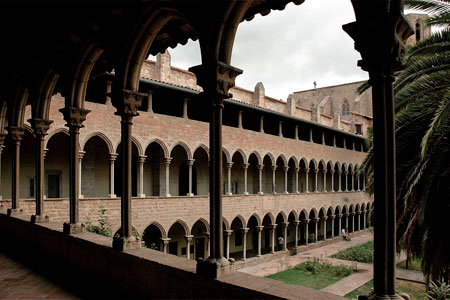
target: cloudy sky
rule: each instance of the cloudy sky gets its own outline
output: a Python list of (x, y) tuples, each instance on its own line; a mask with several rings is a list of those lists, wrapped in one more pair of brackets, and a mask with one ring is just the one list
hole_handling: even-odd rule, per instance
[[(342, 29), (341, 25), (354, 21), (354, 13), (349, 0), (307, 0), (301, 5), (289, 4), (284, 11), (273, 11), (265, 17), (259, 15), (249, 22), (245, 21), (239, 26), (234, 46), (232, 58), (232, 65), (244, 70), (243, 74), (237, 77), (236, 85), (253, 91), (255, 84), (260, 81), (264, 84), (266, 95), (279, 99), (286, 100), (289, 94), (296, 91), (312, 89), (315, 80), (320, 87), (367, 79), (368, 75), (355, 65), (360, 58), (359, 53), (355, 51), (353, 41)], [(169, 49), (172, 57), (172, 65), (178, 67), (186, 69), (200, 63), (200, 58), (198, 42), (190, 41), (187, 45)]]

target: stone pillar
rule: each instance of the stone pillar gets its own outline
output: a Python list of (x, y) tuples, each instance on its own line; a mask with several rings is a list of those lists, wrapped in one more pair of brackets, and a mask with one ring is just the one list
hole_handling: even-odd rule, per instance
[(366, 219), (367, 210), (364, 210), (363, 213), (363, 229), (366, 229), (367, 228), (366, 225), (367, 222)]
[(336, 216), (334, 215), (332, 215), (330, 216), (331, 220), (331, 236), (332, 240), (334, 237), (334, 233), (335, 229), (334, 228), (335, 222), (335, 218)]
[(273, 194), (277, 194), (276, 189), (276, 170), (277, 166), (275, 165), (276, 166), (272, 166), (272, 192)]
[(258, 232), (258, 247), (257, 252), (258, 250), (257, 255), (259, 257), (261, 257), (261, 234), (264, 227), (265, 226), (257, 226), (255, 227)]
[(347, 213), (346, 213), (344, 214), (345, 218), (345, 228), (348, 228), (348, 216), (351, 214)]
[(342, 223), (341, 219), (342, 221), (342, 217), (343, 215), (341, 214), (339, 214), (337, 215), (338, 219), (338, 223), (339, 235), (341, 235), (342, 227)]
[(355, 191), (354, 184), (354, 171), (351, 171), (351, 191)]
[(243, 163), (244, 175), (244, 195), (248, 195), (249, 194), (248, 191), (248, 181), (247, 177), (249, 164), (247, 163)]
[(333, 147), (336, 147), (336, 135), (333, 135)]
[(263, 194), (263, 188), (262, 181), (263, 169), (264, 165), (262, 164), (260, 165), (258, 165), (259, 177), (259, 190), (258, 194)]
[(338, 185), (339, 183), (338, 188), (338, 192), (341, 192), (342, 191), (341, 187), (342, 185), (341, 181), (342, 177), (342, 171), (340, 170), (338, 170)]
[(261, 116), (260, 119), (260, 133), (264, 133), (264, 116)]
[(242, 113), (243, 113), (242, 111), (238, 111), (238, 128), (241, 129), (243, 128), (242, 123)]
[(309, 170), (309, 168), (305, 168), (305, 177), (306, 181), (305, 179), (306, 190), (305, 188), (306, 193), (309, 193), (309, 178), (308, 178), (310, 168)]
[(295, 229), (295, 247), (298, 247), (298, 229), (300, 222), (301, 221), (296, 220), (294, 221)]
[(195, 236), (191, 235), (186, 235), (185, 238), (187, 243), (186, 252), (186, 258), (189, 259), (190, 259), (190, 244), (192, 240), (192, 238)]
[(205, 233), (205, 235), (207, 238), (207, 257), (211, 256), (210, 255), (210, 233)]
[(310, 219), (307, 219), (303, 220), (303, 221), (305, 225), (305, 237), (306, 245), (308, 245), (309, 241), (308, 242), (309, 235), (309, 231), (308, 226)]
[(11, 204), (11, 208), (7, 212), (8, 216), (11, 216), (21, 214), (22, 212), (19, 201), (20, 193), (20, 148), (24, 133), (24, 128), (12, 126), (8, 126), (8, 130), (11, 137), (12, 147), (12, 187)]
[(361, 191), (360, 178), (360, 176), (358, 176), (357, 179), (357, 183), (358, 187), (357, 191)]
[(299, 125), (295, 125), (295, 140), (299, 140), (299, 134), (298, 136), (299, 130)]
[(344, 191), (348, 191), (348, 171), (345, 171), (345, 187)]
[(166, 177), (165, 184), (165, 188), (166, 192), (165, 196), (167, 197), (171, 197), (170, 190), (170, 164), (173, 158), (169, 157), (165, 157), (167, 158), (164, 158), (165, 166), (165, 179)]
[(86, 116), (91, 111), (74, 107), (64, 107), (66, 108), (60, 109), (69, 128), (70, 140), (70, 153), (69, 176), (69, 205), (70, 209), (69, 216), (69, 223), (64, 223), (63, 228), (64, 233), (71, 234), (79, 233), (84, 231), (84, 224), (81, 224), (79, 218), (79, 197), (80, 183), (81, 185), (79, 174), (80, 170), (79, 165), (79, 130), (83, 127), (82, 123), (86, 120)]
[(331, 192), (335, 192), (334, 185), (334, 176), (335, 170), (332, 169), (331, 172)]
[(224, 233), (225, 231), (226, 239), (226, 259), (230, 259), (229, 252), (230, 237), (233, 231), (234, 230), (225, 230)]
[(0, 133), (0, 201), (2, 198), (2, 188), (1, 190), (2, 184), (1, 168), (2, 164), (1, 163), (2, 153), (4, 146), (4, 141), (6, 137), (6, 134)]
[(327, 171), (325, 168), (323, 171), (323, 187), (324, 185), (323, 190), (323, 192), (327, 192), (326, 177)]
[(163, 251), (164, 253), (168, 253), (168, 247), (167, 247), (171, 239), (169, 238), (161, 238), (161, 240), (163, 244)]
[(328, 217), (327, 216), (323, 216), (322, 218), (323, 224), (323, 228), (324, 242), (327, 239), (326, 234), (327, 225), (327, 221)]
[(313, 129), (310, 129), (310, 131), (309, 142), (313, 142)]
[(289, 167), (284, 167), (284, 191), (285, 189), (284, 193), (286, 194), (290, 193), (288, 191), (288, 173)]
[(325, 132), (322, 132), (322, 145), (325, 145)]
[(189, 98), (184, 98), (183, 109), (183, 118), (188, 119), (188, 104)]
[(49, 219), (47, 215), (44, 214), (44, 173), (44, 143), (46, 135), (50, 125), (53, 121), (34, 118), (29, 121), (31, 124), (34, 131), (36, 140), (35, 157), (35, 183), (36, 191), (35, 195), (36, 201), (36, 213), (31, 218), (31, 222), (36, 223), (48, 222)]
[(137, 163), (138, 161), (138, 197), (142, 197), (141, 198), (145, 197), (144, 190), (144, 167), (145, 159), (148, 157), (144, 155), (140, 155), (142, 156), (138, 156)]
[(282, 121), (279, 121), (279, 137), (283, 137), (282, 130)]
[(111, 80), (107, 80), (106, 83), (106, 94), (105, 105), (112, 106), (111, 95), (111, 90), (112, 92), (111, 86), (112, 88), (112, 82)]
[(276, 228), (277, 224), (273, 224), (269, 225), (269, 227), (271, 231), (271, 252), (272, 254), (275, 253), (275, 243), (276, 237), (275, 239)]
[(233, 164), (233, 162), (228, 162), (226, 163), (227, 169), (227, 186), (228, 192), (227, 190), (227, 195), (232, 195), (231, 188), (231, 171)]
[(360, 231), (360, 219), (361, 211), (358, 211), (357, 214), (357, 231)]
[(314, 169), (315, 177), (315, 191), (316, 193), (320, 192), (318, 190), (318, 174), (319, 170), (318, 169)]
[(79, 194), (79, 198), (83, 198), (82, 189), (82, 161), (86, 152), (84, 151), (79, 151), (79, 156), (78, 154), (79, 159), (78, 166), (79, 170), (78, 175), (79, 176), (78, 180), (79, 184), (79, 188), (78, 192)]
[(121, 208), (121, 225), (118, 237), (113, 237), (113, 249), (121, 251), (140, 248), (141, 244), (140, 240), (132, 235), (132, 222), (131, 218), (132, 204), (132, 142), (132, 121), (135, 116), (138, 116), (138, 108), (141, 106), (143, 97), (148, 95), (128, 90), (123, 90), (113, 95), (113, 104), (117, 110), (115, 114), (121, 116), (121, 134), (122, 156), (122, 185)]
[(148, 90), (147, 93), (148, 93), (147, 98), (148, 102), (147, 109), (146, 111), (152, 113), (153, 113), (153, 106), (152, 104), (153, 92), (152, 90)]
[(189, 178), (188, 182), (189, 186), (188, 188), (188, 192), (187, 196), (194, 196), (194, 194), (192, 192), (193, 183), (192, 176), (192, 171), (193, 165), (195, 160), (193, 159), (188, 159), (187, 161), (187, 165), (189, 170), (188, 171), (189, 175), (188, 173)]
[(314, 219), (315, 223), (315, 240), (317, 243), (318, 239), (318, 222), (321, 220), (318, 218), (316, 218)]
[(351, 213), (352, 217), (352, 234), (355, 230), (354, 231), (355, 228), (355, 214), (357, 213), (353, 212)]
[(241, 228), (242, 232), (243, 236), (242, 235), (243, 241), (243, 260), (246, 260), (246, 255), (247, 245), (246, 247), (247, 243), (246, 242), (247, 238), (247, 234), (249, 230), (249, 228)]
[(346, 139), (347, 138), (343, 137), (343, 148), (346, 149)]
[(295, 167), (295, 193), (297, 193), (298, 195), (299, 191), (299, 183), (298, 185), (299, 179), (298, 174), (300, 169), (299, 167)]
[(287, 250), (287, 235), (288, 227), (289, 223), (288, 222), (284, 222), (283, 224), (282, 222), (284, 234), (284, 241), (283, 250)]
[(114, 167), (115, 161), (118, 155), (119, 154), (114, 153), (110, 153), (109, 162), (109, 197), (114, 198), (116, 197), (114, 190), (114, 184), (115, 186), (114, 179)]

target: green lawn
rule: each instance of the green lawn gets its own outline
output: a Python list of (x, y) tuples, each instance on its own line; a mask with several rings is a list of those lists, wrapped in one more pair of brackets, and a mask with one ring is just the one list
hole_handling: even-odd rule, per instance
[[(428, 298), (421, 296), (426, 290), (426, 286), (422, 284), (401, 280), (396, 280), (396, 284), (397, 284), (396, 288), (398, 293), (402, 292), (408, 294), (411, 298), (411, 300), (424, 300)], [(358, 295), (366, 294), (373, 286), (373, 282), (371, 281), (365, 285), (361, 287), (346, 295), (345, 297), (351, 299), (357, 299)]]
[[(419, 258), (417, 258), (413, 257), (415, 258), (410, 258), (409, 263), (408, 269), (411, 270), (422, 271), (421, 264), (422, 260)], [(403, 261), (396, 266), (402, 268), (406, 269), (406, 261)]]
[(333, 266), (330, 264), (322, 262), (316, 258), (314, 261), (308, 261), (298, 265), (296, 267), (274, 274), (267, 276), (269, 278), (282, 281), (283, 282), (289, 284), (299, 285), (312, 288), (319, 290), (353, 273), (351, 268), (343, 266)]
[(339, 259), (354, 261), (365, 263), (373, 263), (373, 241), (371, 241), (364, 244), (349, 248), (345, 250), (339, 252), (331, 256), (331, 257)]

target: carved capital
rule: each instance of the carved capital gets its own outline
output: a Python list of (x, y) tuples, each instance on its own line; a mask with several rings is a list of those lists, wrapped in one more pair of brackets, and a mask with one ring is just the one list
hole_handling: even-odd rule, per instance
[(265, 165), (262, 164), (258, 165), (258, 170), (261, 170), (259, 171), (263, 170), (264, 166)]
[(113, 104), (116, 107), (117, 111), (115, 114), (120, 116), (125, 117), (131, 118), (139, 115), (137, 110), (141, 107), (143, 98), (149, 96), (145, 93), (141, 93), (134, 91), (123, 89), (121, 96), (116, 98)]
[(310, 222), (310, 219), (304, 219), (303, 218), (302, 223), (307, 224)]
[(231, 169), (233, 165), (233, 162), (227, 162), (226, 165), (228, 169)]
[(48, 130), (50, 126), (53, 122), (52, 120), (46, 120), (37, 118), (33, 118), (28, 120), (30, 123), (33, 129), (36, 136), (39, 136), (44, 137), (47, 133)]
[(110, 153), (109, 156), (110, 154), (109, 161), (113, 162), (111, 161), (115, 161), (118, 155), (117, 153)]
[(186, 161), (188, 166), (192, 167), (194, 165), (195, 159), (189, 159)]
[(86, 120), (86, 116), (91, 111), (89, 110), (73, 107), (66, 107), (59, 110), (63, 115), (64, 116), (64, 120), (67, 122), (66, 126), (70, 128), (79, 129), (83, 127), (82, 123)]
[(194, 236), (192, 235), (185, 235), (185, 238), (187, 242), (191, 242)]
[(172, 238), (161, 238), (161, 240), (165, 246), (166, 245), (169, 244), (169, 243), (171, 239)]
[(83, 158), (86, 152), (87, 151), (79, 151), (79, 160), (81, 161)]
[(243, 168), (244, 169), (248, 169), (249, 165), (249, 163), (244, 163), (242, 164)]
[(168, 157), (164, 158), (164, 161), (166, 165), (170, 165), (171, 162), (173, 158), (171, 157)]
[(5, 147), (3, 146), (4, 144), (5, 139), (7, 135), (8, 134), (1, 133), (0, 134), (0, 148)]
[(25, 129), (21, 127), (9, 126), (7, 129), (10, 135), (12, 140), (15, 141), (21, 141), (23, 137)]
[(288, 172), (289, 168), (288, 166), (285, 166), (284, 169), (285, 172)]
[(234, 231), (232, 230), (224, 230), (225, 235), (227, 236), (231, 236), (232, 232)]
[(145, 163), (145, 161), (147, 157), (148, 156), (142, 155), (141, 155), (137, 157), (137, 162), (141, 164)]
[(247, 234), (249, 230), (249, 228), (241, 228), (241, 230), (243, 234)]
[(264, 226), (255, 226), (256, 230), (258, 231), (262, 231), (264, 228)]

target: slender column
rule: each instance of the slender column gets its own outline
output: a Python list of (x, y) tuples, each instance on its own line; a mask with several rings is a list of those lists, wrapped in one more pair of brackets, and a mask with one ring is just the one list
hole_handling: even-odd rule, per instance
[(34, 118), (35, 119), (28, 120), (31, 124), (34, 131), (36, 140), (35, 157), (35, 183), (36, 191), (35, 195), (36, 199), (36, 213), (31, 218), (31, 222), (36, 223), (48, 222), (49, 219), (47, 215), (44, 214), (44, 167), (44, 143), (46, 135), (50, 125), (53, 121)]
[(309, 184), (308, 182), (309, 178), (308, 178), (310, 168), (309, 170), (309, 168), (305, 168), (305, 177), (306, 181), (305, 179), (306, 190), (305, 188), (306, 193), (309, 193)]
[(272, 166), (272, 192), (273, 194), (277, 194), (276, 189), (276, 170), (277, 166)]
[(352, 234), (354, 232), (355, 226), (355, 214), (357, 213), (353, 212), (351, 213), (352, 219)]
[(189, 98), (184, 98), (183, 109), (183, 118), (188, 119), (188, 104)]
[(144, 190), (143, 192), (144, 184), (144, 177), (143, 179), (144, 173), (144, 167), (145, 159), (148, 157), (144, 155), (140, 155), (142, 156), (138, 156), (138, 161), (137, 159), (138, 165), (138, 197), (142, 197), (141, 198), (145, 197)]
[(282, 130), (282, 121), (279, 121), (279, 137), (283, 137)]
[(305, 242), (307, 246), (309, 242), (308, 240), (309, 236), (309, 231), (308, 226), (310, 219), (307, 219), (303, 220), (303, 221), (305, 225)]
[(366, 219), (367, 210), (364, 210), (363, 213), (363, 229), (366, 229), (367, 228), (366, 225), (367, 224)]
[(336, 147), (336, 135), (333, 135), (333, 147)]
[(248, 195), (249, 194), (248, 191), (248, 181), (247, 177), (249, 164), (247, 163), (243, 163), (244, 175), (244, 195)]
[(354, 184), (354, 171), (351, 171), (351, 191), (355, 191)]
[(298, 136), (299, 129), (299, 125), (295, 125), (295, 140), (299, 140), (299, 134)]
[(227, 169), (227, 186), (228, 190), (227, 195), (232, 195), (231, 188), (231, 171), (233, 164), (233, 162), (228, 162), (226, 163)]
[(169, 157), (167, 157), (164, 159), (165, 165), (165, 178), (166, 176), (165, 184), (165, 188), (166, 192), (165, 196), (167, 197), (171, 197), (170, 190), (170, 164), (173, 158)]
[(64, 233), (71, 234), (79, 233), (84, 231), (84, 224), (81, 224), (79, 218), (79, 199), (80, 183), (81, 185), (79, 174), (80, 170), (79, 165), (79, 131), (83, 126), (82, 124), (86, 118), (87, 114), (91, 111), (73, 107), (67, 107), (60, 110), (62, 113), (69, 129), (70, 139), (70, 153), (69, 176), (69, 205), (70, 209), (69, 214), (69, 223), (64, 223), (63, 228)]
[(334, 215), (332, 215), (330, 216), (332, 221), (331, 222), (331, 237), (333, 240), (334, 236), (334, 232), (335, 218), (336, 216)]
[(259, 177), (259, 190), (258, 194), (263, 194), (263, 188), (262, 181), (263, 169), (264, 165), (262, 164), (260, 165), (258, 165)]
[(153, 90), (148, 90), (147, 93), (148, 106), (147, 107), (147, 112), (153, 113), (153, 107), (152, 103), (153, 97)]
[(114, 168), (115, 161), (118, 155), (119, 154), (114, 153), (110, 153), (109, 156), (109, 197), (114, 198), (116, 197), (114, 190), (114, 184), (115, 186), (114, 179)]
[(341, 220), (343, 215), (341, 214), (339, 214), (337, 215), (338, 219), (338, 223), (339, 235), (341, 235), (342, 227)]
[(288, 191), (288, 173), (289, 167), (284, 167), (284, 184), (285, 182), (284, 186), (285, 184), (284, 191), (285, 189), (284, 193), (286, 194), (290, 193)]
[(193, 159), (188, 159), (187, 161), (187, 165), (189, 170), (188, 171), (189, 181), (188, 179), (189, 184), (188, 191), (188, 196), (194, 196), (194, 194), (192, 192), (193, 183), (192, 176), (192, 171), (193, 165), (195, 160)]
[(342, 185), (341, 181), (342, 177), (342, 171), (340, 170), (338, 170), (338, 192), (341, 192), (342, 191), (341, 187)]
[(322, 132), (322, 145), (325, 145), (325, 132)]
[(346, 149), (346, 139), (344, 136), (343, 141), (343, 148)]
[(246, 244), (247, 246), (246, 240), (247, 242), (247, 234), (249, 230), (249, 228), (241, 228), (242, 232), (243, 236), (242, 235), (243, 241), (243, 260), (246, 260), (246, 252), (247, 248)]
[(169, 238), (161, 238), (161, 240), (163, 244), (163, 251), (164, 253), (168, 253), (168, 245), (171, 239)]
[(185, 238), (187, 243), (186, 252), (186, 258), (189, 259), (190, 259), (190, 244), (192, 240), (192, 238), (195, 236), (191, 235), (186, 235)]
[(350, 214), (349, 213), (345, 213), (344, 215), (345, 217), (345, 228), (348, 228), (348, 218)]
[(207, 255), (209, 258), (210, 254), (210, 245), (211, 241), (210, 237), (210, 233), (205, 233), (205, 235), (207, 238)]
[(360, 219), (361, 211), (358, 211), (357, 214), (357, 231), (360, 231)]
[(318, 239), (318, 222), (321, 220), (318, 218), (316, 218), (314, 219), (315, 223), (315, 240), (317, 243)]
[(113, 248), (121, 251), (135, 249), (141, 246), (140, 240), (132, 235), (131, 207), (132, 203), (132, 160), (132, 121), (135, 116), (139, 116), (137, 110), (141, 106), (143, 97), (147, 96), (147, 94), (143, 94), (128, 90), (122, 90), (122, 91), (113, 95), (113, 104), (117, 110), (115, 114), (121, 116), (121, 133), (122, 155), (122, 185), (121, 208), (121, 226), (118, 237), (113, 237)]
[(355, 150), (355, 141), (352, 141), (352, 150), (356, 151)]
[(301, 221), (296, 220), (294, 221), (295, 229), (295, 247), (298, 247), (298, 229), (300, 222)]
[(2, 184), (1, 167), (2, 164), (1, 163), (2, 152), (4, 147), (4, 141), (6, 137), (6, 134), (0, 133), (0, 201), (2, 198), (2, 190), (1, 188)]
[(313, 129), (310, 129), (310, 131), (309, 142), (313, 142)]
[(79, 189), (78, 194), (79, 192), (79, 198), (83, 198), (82, 189), (82, 161), (86, 152), (84, 151), (79, 151), (78, 157), (79, 157), (78, 167), (79, 169), (78, 176), (79, 176), (78, 180), (79, 184)]
[(273, 224), (269, 225), (269, 227), (271, 231), (271, 252), (272, 254), (275, 253), (275, 239), (276, 241), (275, 236), (276, 228), (277, 224)]
[(348, 171), (345, 171), (345, 186), (344, 191), (348, 191)]
[(243, 128), (242, 123), (242, 111), (238, 111), (238, 128), (241, 129)]
[(288, 222), (284, 222), (283, 224), (282, 222), (284, 233), (284, 241), (283, 250), (287, 250), (287, 235), (288, 227), (289, 223)]
[(316, 193), (320, 192), (318, 190), (318, 174), (319, 170), (318, 169), (314, 169), (315, 177), (315, 191)]
[(260, 133), (264, 133), (264, 116), (261, 116), (260, 119)]
[(11, 137), (12, 147), (12, 185), (11, 208), (6, 212), (10, 216), (16, 215), (22, 213), (19, 202), (20, 192), (20, 149), (21, 143), (24, 133), (24, 128), (19, 127), (9, 126), (8, 130)]
[(357, 191), (361, 191), (360, 178), (360, 176), (358, 176), (357, 179), (357, 183), (358, 187)]
[(323, 192), (327, 192), (327, 188), (326, 179), (327, 170), (325, 168), (323, 171), (323, 187), (324, 185), (323, 190)]
[(323, 228), (324, 242), (327, 238), (326, 237), (326, 233), (327, 221), (328, 217), (327, 216), (323, 216), (322, 219), (323, 224)]
[(224, 233), (225, 231), (226, 239), (226, 259), (230, 259), (229, 252), (230, 237), (233, 231), (234, 230), (225, 230)]
[(299, 183), (298, 185), (299, 181), (299, 172), (300, 168), (299, 167), (295, 167), (295, 193), (297, 193), (298, 195), (299, 191)]
[(261, 234), (263, 230), (264, 226), (256, 226), (255, 228), (257, 229), (258, 233), (258, 243), (257, 256), (260, 257), (261, 255)]
[(106, 94), (105, 105), (112, 106), (111, 96), (112, 86), (112, 82), (111, 80), (107, 80), (106, 83)]
[(335, 170), (332, 169), (331, 172), (331, 192), (335, 192), (334, 185), (334, 176)]

